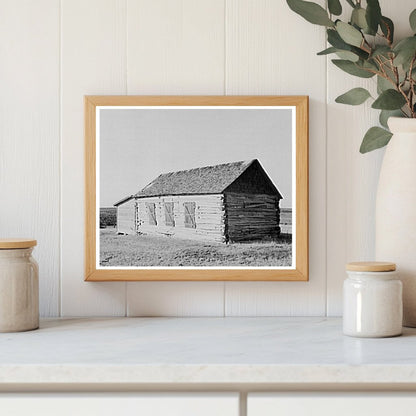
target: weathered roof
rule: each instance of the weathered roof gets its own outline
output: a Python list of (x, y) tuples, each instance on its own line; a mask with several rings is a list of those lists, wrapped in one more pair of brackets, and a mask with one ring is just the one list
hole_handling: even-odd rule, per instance
[(115, 203), (113, 205), (117, 207), (119, 205), (124, 203), (125, 202), (126, 202), (134, 197), (134, 195), (131, 195), (127, 196), (123, 198)]
[[(136, 194), (134, 195), (136, 198), (167, 195), (182, 195), (205, 194), (217, 194), (221, 193), (235, 181), (254, 163), (260, 165), (256, 158), (251, 160), (241, 161), (197, 168), (163, 174), (160, 175)], [(269, 177), (267, 177), (278, 195), (280, 195), (278, 191), (272, 183)]]

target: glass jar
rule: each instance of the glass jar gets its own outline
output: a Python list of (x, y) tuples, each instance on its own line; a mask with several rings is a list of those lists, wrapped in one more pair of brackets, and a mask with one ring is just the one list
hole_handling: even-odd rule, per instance
[(11, 239), (5, 240), (0, 240), (0, 332), (14, 332), (32, 330), (39, 327), (39, 299), (38, 276), (38, 265), (31, 255), (33, 248), (36, 244), (36, 240)]
[(348, 278), (344, 281), (343, 292), (343, 331), (345, 335), (360, 337), (388, 337), (400, 335), (402, 331), (403, 308), (402, 303), (402, 283), (398, 278), (395, 264), (382, 262), (360, 262), (347, 264), (347, 270)]

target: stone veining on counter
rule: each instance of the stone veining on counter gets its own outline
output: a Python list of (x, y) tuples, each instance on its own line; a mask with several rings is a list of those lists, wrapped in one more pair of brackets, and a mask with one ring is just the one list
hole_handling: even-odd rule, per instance
[(0, 386), (15, 383), (121, 383), (168, 384), (172, 383), (229, 384), (237, 383), (258, 384), (395, 383), (416, 384), (416, 329), (405, 328), (402, 337), (379, 339), (361, 339), (342, 336), (342, 319), (326, 318), (99, 318), (93, 319), (58, 319), (42, 321), (40, 330), (22, 333), (0, 334)]

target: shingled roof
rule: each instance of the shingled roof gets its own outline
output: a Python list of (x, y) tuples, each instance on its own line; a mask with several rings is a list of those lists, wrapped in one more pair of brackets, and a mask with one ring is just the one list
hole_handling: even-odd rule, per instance
[[(262, 167), (256, 158), (251, 160), (241, 161), (180, 171), (167, 173), (160, 175), (140, 191), (133, 196), (137, 198), (167, 195), (182, 195), (205, 194), (218, 194), (223, 192), (253, 164), (257, 164)], [(280, 196), (280, 194), (268, 177), (269, 182)]]

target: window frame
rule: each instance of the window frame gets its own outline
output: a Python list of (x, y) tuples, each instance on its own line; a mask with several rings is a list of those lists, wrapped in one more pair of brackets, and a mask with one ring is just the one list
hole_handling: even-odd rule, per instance
[[(158, 225), (156, 211), (156, 203), (154, 202), (146, 202), (146, 208), (148, 219), (148, 221), (149, 225), (156, 226)], [(153, 212), (154, 215), (155, 216), (151, 215), (152, 211), (149, 207), (153, 207)]]
[[(196, 228), (196, 202), (188, 201), (183, 203), (184, 209), (184, 224), (185, 228), (197, 229)], [(187, 221), (187, 217), (191, 219), (191, 221)], [(191, 211), (190, 211), (188, 207), (191, 207)]]
[[(176, 226), (175, 217), (174, 206), (174, 202), (172, 201), (164, 201), (164, 207), (165, 221), (165, 225), (167, 226), (174, 227)], [(171, 207), (171, 210), (170, 210), (166, 208)]]

